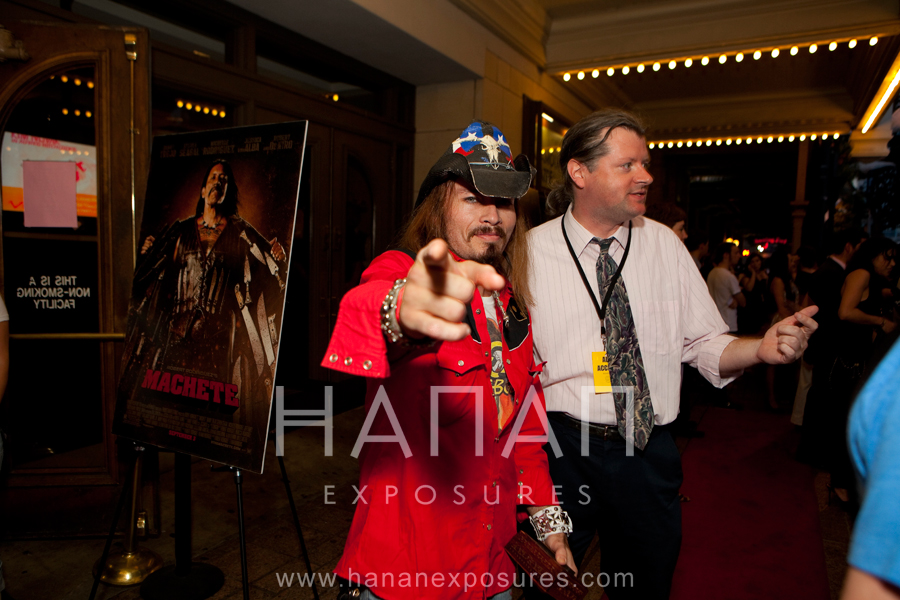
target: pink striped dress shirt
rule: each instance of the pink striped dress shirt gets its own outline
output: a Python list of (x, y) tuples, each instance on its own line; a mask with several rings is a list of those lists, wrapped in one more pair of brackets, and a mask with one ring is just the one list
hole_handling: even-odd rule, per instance
[[(622, 274), (630, 302), (657, 424), (664, 425), (672, 422), (678, 414), (683, 362), (694, 367), (715, 386), (722, 387), (735, 378), (721, 378), (718, 366), (723, 349), (735, 338), (726, 334), (728, 330), (708, 292), (707, 287), (683, 243), (667, 226), (639, 216), (633, 222), (631, 247)], [(593, 393), (592, 352), (603, 350), (599, 318), (565, 243), (559, 217), (529, 231), (529, 242), (531, 263), (529, 281), (536, 305), (531, 308), (536, 361), (546, 362), (541, 378), (548, 411), (563, 411), (581, 420), (611, 425), (616, 423), (613, 395)], [(573, 218), (570, 206), (564, 216), (568, 237), (598, 301), (603, 303), (598, 291), (596, 273), (599, 245), (590, 243), (594, 236)], [(610, 253), (617, 263), (621, 261), (628, 238), (627, 222), (616, 231)]]

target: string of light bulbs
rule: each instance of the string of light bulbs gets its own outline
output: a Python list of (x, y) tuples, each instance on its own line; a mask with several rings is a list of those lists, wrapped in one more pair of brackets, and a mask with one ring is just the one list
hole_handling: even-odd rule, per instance
[(818, 140), (825, 141), (829, 139), (838, 140), (842, 134), (838, 132), (827, 132), (823, 133), (785, 134), (759, 136), (748, 136), (721, 138), (665, 140), (649, 142), (648, 146), (651, 150), (656, 148), (663, 149), (700, 147), (741, 145), (761, 144), (766, 143), (778, 143), (810, 140), (814, 141)]
[(176, 105), (177, 108), (183, 108), (187, 110), (214, 116), (224, 118), (226, 115), (224, 108), (212, 108), (208, 106), (204, 106), (198, 103), (193, 103), (189, 101), (177, 100)]
[[(614, 76), (617, 71), (622, 75), (627, 75), (633, 70), (639, 73), (644, 73), (648, 68), (656, 72), (660, 71), (665, 64), (672, 71), (680, 64), (689, 69), (697, 61), (703, 66), (707, 66), (712, 60), (717, 60), (719, 64), (725, 64), (731, 56), (738, 64), (751, 56), (753, 60), (760, 60), (765, 53), (776, 59), (783, 51), (787, 52), (792, 56), (797, 56), (800, 51), (800, 45), (794, 45), (788, 48), (771, 47), (755, 49), (731, 53), (722, 53), (717, 56), (709, 55), (681, 57), (658, 61), (652, 63), (624, 64), (611, 65), (594, 69), (589, 73), (592, 78), (597, 79), (603, 70), (610, 77)], [(835, 40), (809, 44), (805, 47), (809, 54), (815, 54), (821, 46), (826, 47), (830, 51), (835, 51), (841, 43), (846, 42), (849, 49), (857, 48), (859, 42), (857, 38)], [(574, 77), (578, 80), (584, 80), (587, 76), (587, 71), (581, 70), (576, 73)], [(879, 37), (874, 36), (868, 39), (869, 46), (876, 46)], [(572, 72), (565, 72), (562, 77), (564, 81), (569, 82), (573, 77)]]

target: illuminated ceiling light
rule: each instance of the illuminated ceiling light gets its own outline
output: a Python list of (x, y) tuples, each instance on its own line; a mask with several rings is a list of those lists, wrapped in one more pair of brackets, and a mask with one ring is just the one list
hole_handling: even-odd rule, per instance
[(742, 141), (743, 141), (742, 138), (737, 138), (735, 141), (736, 145), (741, 145)]
[(184, 103), (182, 100), (178, 100), (176, 103), (176, 105), (179, 109), (180, 108), (184, 107)]
[(801, 134), (798, 139), (800, 140), (798, 141), (805, 141), (806, 136), (805, 134)]
[(723, 54), (719, 57), (718, 61), (720, 64), (724, 64), (727, 60), (727, 55)]
[(824, 142), (825, 139), (826, 141), (829, 136), (830, 135), (826, 132), (827, 133), (823, 133), (821, 136)]
[(733, 243), (734, 239), (730, 237), (729, 237), (725, 239), (725, 242), (731, 244), (729, 243)]
[(851, 49), (855, 48), (857, 44), (857, 40), (855, 39), (851, 39), (848, 44), (848, 47)]
[(73, 82), (76, 86), (80, 86), (82, 82), (80, 78), (75, 78), (73, 81)]
[(709, 58), (708, 56), (704, 56), (701, 61), (701, 63), (704, 67), (705, 66), (709, 64)]
[(776, 48), (772, 50), (771, 53), (772, 58), (776, 58), (779, 56), (780, 52), (778, 48)]
[(711, 146), (712, 144), (712, 140), (707, 140), (706, 142), (706, 146)]
[(898, 70), (888, 87), (877, 104), (866, 122), (865, 126), (861, 130), (863, 134), (867, 133), (874, 123), (877, 117), (881, 112), (885, 104), (893, 95), (895, 90), (900, 82), (900, 70)]
[(195, 105), (194, 108), (194, 109), (196, 112), (200, 112), (202, 109), (203, 108), (199, 105)]
[(758, 60), (760, 59), (762, 54), (761, 51), (758, 50), (754, 52), (753, 56), (754, 60)]
[(94, 84), (92, 81), (88, 81), (87, 83), (87, 87), (90, 89), (92, 89), (94, 88)]
[(542, 118), (550, 123), (554, 123), (554, 119), (548, 114), (544, 112), (541, 114)]
[(735, 57), (736, 62), (742, 62), (744, 58), (744, 54), (742, 53), (738, 53)]
[(653, 64), (653, 70), (655, 71), (659, 71), (661, 66), (659, 62), (657, 62)]
[(732, 139), (728, 138), (725, 143), (730, 146), (732, 143)]
[(790, 52), (791, 56), (795, 56), (798, 54), (799, 50), (800, 49), (796, 46), (793, 46), (790, 50)]
[(340, 98), (338, 94), (333, 94), (332, 99), (334, 102), (338, 102)]
[(595, 79), (599, 77), (599, 71), (598, 69), (594, 69), (592, 72), (592, 78), (596, 78)]
[(837, 47), (838, 46), (837, 42), (834, 42), (834, 41), (830, 43), (828, 47), (829, 51), (834, 51)]
[(678, 141), (676, 145), (679, 149), (680, 148), (683, 146), (683, 142), (679, 141), (679, 143)]
[(651, 142), (649, 143), (649, 147), (651, 150), (655, 148), (655, 143)]
[(62, 75), (60, 79), (61, 79), (62, 82), (68, 82), (68, 78), (67, 75)]
[(756, 143), (761, 144), (763, 142), (763, 138), (762, 137), (758, 137), (756, 141)]
[(643, 73), (645, 69), (645, 68), (644, 64), (639, 64), (637, 67), (638, 74), (639, 73)]
[(91, 118), (92, 117), (92, 113), (91, 111), (87, 111), (86, 110), (85, 115), (87, 118)]
[(742, 256), (744, 256), (745, 257), (750, 255), (750, 250), (748, 249), (744, 249), (742, 252)]
[(554, 148), (550, 147), (552, 148), (549, 148), (549, 154), (553, 154), (554, 152)]
[(193, 108), (193, 104), (189, 102), (187, 104), (186, 102), (185, 108), (188, 110), (192, 110)]
[(723, 140), (719, 139), (715, 141), (717, 146), (721, 146), (722, 142), (722, 141)]
[(671, 60), (668, 64), (670, 70), (675, 69), (677, 65), (676, 61), (675, 60)]
[(839, 133), (835, 133), (832, 138), (836, 140), (839, 139), (840, 134)]
[(753, 142), (753, 138), (749, 137), (748, 137), (746, 141), (747, 144), (751, 144)]
[(874, 36), (869, 40), (869, 45), (872, 46), (876, 45), (878, 41), (878, 38)]
[(757, 249), (760, 253), (764, 251), (765, 249), (762, 245), (758, 245), (757, 248)]
[(69, 112), (67, 108), (63, 108), (61, 112), (62, 112), (63, 115), (68, 115), (68, 111)]
[(785, 140), (784, 136), (779, 136), (778, 138), (778, 142), (781, 143)]
[(691, 146), (692, 148), (693, 143), (692, 141), (688, 141), (686, 144), (686, 146), (690, 148)]
[(735, 238), (732, 242), (734, 246), (740, 246), (740, 240), (736, 239)]
[(774, 139), (772, 136), (770, 136), (766, 139), (767, 143), (772, 143)]
[(570, 73), (565, 73), (563, 76), (564, 81), (568, 82), (569, 80), (570, 82), (571, 77)]
[(578, 75), (577, 76), (579, 80), (583, 80), (585, 75), (583, 71), (579, 71)]
[(815, 135), (817, 134), (811, 134), (810, 136), (810, 140), (813, 141), (815, 141), (817, 136)]
[(221, 110), (219, 114), (220, 118), (224, 118), (226, 115), (225, 111), (223, 110)]
[(674, 145), (673, 142), (668, 142), (667, 147), (671, 149)]
[(795, 136), (794, 135), (790, 135), (788, 138), (789, 143), (790, 142), (793, 142), (795, 140)]
[(689, 58), (684, 61), (684, 66), (687, 68), (691, 67), (693, 63), (692, 59)]
[(217, 116), (218, 114), (218, 110), (213, 108), (211, 112), (212, 116)]
[(210, 112), (210, 111), (209, 107), (204, 107), (203, 109), (203, 113), (205, 114), (209, 114)]
[(630, 71), (630, 67), (626, 66), (625, 65), (622, 69), (622, 73), (623, 75), (627, 75)]
[(809, 47), (809, 52), (810, 54), (814, 54), (817, 50), (817, 44), (811, 44)]
[(75, 116), (79, 116), (81, 115), (81, 111), (78, 109), (76, 109), (73, 111)]
[(541, 153), (543, 156), (546, 152), (546, 149), (541, 149)]

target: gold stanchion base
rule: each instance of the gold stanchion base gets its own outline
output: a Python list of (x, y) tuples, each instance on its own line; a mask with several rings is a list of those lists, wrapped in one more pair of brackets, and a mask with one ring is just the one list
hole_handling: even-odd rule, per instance
[(127, 586), (139, 584), (150, 574), (163, 566), (163, 559), (157, 554), (150, 550), (138, 548), (132, 553), (126, 553), (122, 547), (117, 550), (113, 550), (108, 557), (105, 565), (101, 565), (99, 559), (92, 569), (95, 577), (100, 570), (100, 580), (105, 584), (120, 586)]

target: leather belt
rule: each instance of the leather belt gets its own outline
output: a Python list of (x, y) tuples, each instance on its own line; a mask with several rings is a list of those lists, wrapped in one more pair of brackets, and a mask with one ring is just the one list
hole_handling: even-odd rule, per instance
[(623, 439), (618, 430), (617, 425), (603, 425), (584, 422), (562, 412), (552, 412), (547, 415), (556, 422), (570, 428), (580, 431), (586, 426), (587, 432), (591, 435), (604, 440), (621, 440)]

